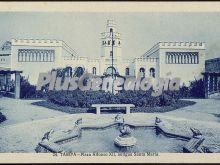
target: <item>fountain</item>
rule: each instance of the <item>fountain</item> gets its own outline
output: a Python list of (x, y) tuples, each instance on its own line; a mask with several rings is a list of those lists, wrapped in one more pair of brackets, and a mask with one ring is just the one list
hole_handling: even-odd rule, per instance
[(87, 125), (82, 122), (82, 118), (79, 118), (71, 128), (66, 130), (56, 130), (52, 129), (44, 134), (41, 142), (39, 142), (36, 148), (36, 152), (53, 152), (57, 153), (62, 152), (126, 152), (164, 152), (168, 153), (183, 152), (197, 153), (198, 152), (211, 152), (208, 147), (202, 145), (204, 138), (198, 129), (192, 128), (193, 136), (181, 135), (170, 132), (166, 128), (166, 126), (160, 118), (156, 117), (155, 122), (152, 121), (152, 125), (146, 124), (140, 124), (133, 122), (126, 122), (122, 114), (118, 114), (112, 122), (103, 124), (91, 125)]
[(119, 131), (120, 129), (121, 134), (117, 137), (116, 138), (114, 141), (115, 145), (119, 147), (127, 147), (125, 148), (131, 147), (135, 145), (137, 140), (136, 139), (136, 138), (131, 135), (131, 130), (129, 126), (124, 124), (120, 127)]

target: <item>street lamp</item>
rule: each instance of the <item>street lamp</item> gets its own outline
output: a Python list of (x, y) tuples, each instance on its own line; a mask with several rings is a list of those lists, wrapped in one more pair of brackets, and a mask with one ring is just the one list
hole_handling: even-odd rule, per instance
[(110, 31), (112, 39), (112, 45), (111, 43), (112, 48), (111, 52), (112, 60), (112, 79), (113, 77), (113, 70), (114, 66), (113, 61), (114, 60), (113, 57), (113, 43), (114, 45), (113, 38), (113, 30), (114, 29), (110, 28)]
[[(111, 43), (112, 48), (111, 53), (112, 59), (112, 80), (114, 78), (113, 73), (114, 64), (113, 63), (114, 62), (113, 59), (114, 61), (113, 56), (113, 43), (114, 45), (113, 38), (113, 30), (114, 29), (110, 28), (110, 32), (112, 39), (111, 38), (112, 42), (112, 45)], [(112, 84), (112, 94), (114, 92), (114, 88)]]

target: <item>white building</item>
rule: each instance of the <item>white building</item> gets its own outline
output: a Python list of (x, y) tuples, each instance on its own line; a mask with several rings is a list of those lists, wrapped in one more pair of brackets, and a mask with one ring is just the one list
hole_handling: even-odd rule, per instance
[(140, 71), (142, 75), (147, 77), (149, 76), (158, 78), (159, 77), (180, 77), (182, 82), (187, 84), (190, 81), (201, 76), (201, 72), (205, 70), (205, 43), (199, 42), (160, 42), (155, 45), (143, 55), (133, 59), (124, 59), (122, 50), (123, 46), (120, 33), (119, 33), (113, 20), (108, 20), (105, 32), (101, 33), (101, 50), (100, 57), (96, 59), (85, 57), (81, 57), (69, 46), (64, 41), (56, 40), (23, 39), (13, 39), (5, 44), (0, 52), (0, 68), (9, 68), (12, 70), (21, 70), (26, 77), (28, 77), (31, 83), (36, 84), (38, 78), (39, 72), (46, 72), (51, 71), (52, 68), (60, 68), (69, 67), (73, 68), (73, 71), (80, 68), (84, 71), (92, 73), (96, 75), (111, 74), (112, 72), (112, 37), (113, 39), (113, 72), (117, 72), (123, 76), (137, 76)]
[(201, 78), (201, 74), (205, 69), (205, 43), (201, 42), (160, 42), (155, 45), (143, 55), (141, 57), (145, 59), (152, 57), (158, 58), (158, 61), (156, 63), (156, 71), (155, 69), (156, 76), (163, 77), (180, 77), (182, 82), (183, 83), (188, 84), (189, 82), (190, 81)]

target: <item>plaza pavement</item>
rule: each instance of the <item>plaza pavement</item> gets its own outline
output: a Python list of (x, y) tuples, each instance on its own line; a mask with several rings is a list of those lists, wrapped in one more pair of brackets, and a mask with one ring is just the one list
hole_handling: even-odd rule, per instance
[[(6, 116), (7, 120), (0, 124), (0, 152), (35, 152), (34, 150), (39, 141), (41, 141), (43, 134), (51, 129), (57, 130), (64, 129), (70, 129), (74, 126), (74, 122), (79, 118), (83, 118), (83, 124), (87, 125), (109, 123), (113, 121), (116, 114), (104, 114), (98, 115), (90, 113), (78, 114), (69, 114), (33, 105), (31, 103), (39, 100), (18, 100), (2, 97), (4, 98), (0, 98), (0, 111)], [(129, 115), (124, 115), (125, 121), (129, 122), (153, 124), (156, 116), (161, 118), (164, 124), (171, 131), (178, 133), (183, 133), (190, 134), (190, 128), (194, 127), (200, 130), (204, 135), (206, 139), (205, 144), (211, 147), (213, 151), (220, 152), (220, 118), (214, 115), (216, 114), (220, 114), (220, 99), (194, 99), (196, 104), (176, 110), (164, 113), (133, 113)]]

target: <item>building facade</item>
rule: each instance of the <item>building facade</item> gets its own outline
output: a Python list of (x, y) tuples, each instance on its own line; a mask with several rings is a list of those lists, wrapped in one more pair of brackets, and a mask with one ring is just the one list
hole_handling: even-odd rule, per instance
[(210, 98), (214, 97), (219, 96), (220, 88), (220, 58), (213, 58), (215, 59), (210, 59), (205, 61), (205, 72), (201, 73), (204, 75), (205, 93), (205, 96), (206, 98)]
[(201, 42), (159, 42), (144, 54), (133, 59), (124, 59), (122, 50), (123, 44), (121, 36), (114, 21), (108, 19), (106, 29), (101, 35), (100, 44), (101, 46), (100, 57), (95, 59), (93, 58), (79, 56), (74, 50), (63, 41), (59, 40), (20, 39), (12, 39), (11, 41), (4, 44), (0, 53), (0, 68), (9, 68), (12, 70), (22, 70), (24, 76), (28, 77), (31, 83), (36, 84), (40, 72), (46, 72), (50, 71), (54, 68), (60, 68), (71, 67), (75, 71), (80, 68), (81, 70), (89, 72), (95, 75), (99, 75), (117, 73), (123, 76), (136, 76), (140, 73), (142, 76), (155, 78), (164, 77), (181, 77), (181, 82), (186, 84), (195, 79), (200, 77), (205, 68), (205, 43)]
[(202, 78), (201, 71), (202, 73), (205, 69), (205, 43), (201, 42), (160, 42), (155, 45), (143, 55), (141, 57), (145, 59), (147, 59), (151, 57), (154, 57), (158, 59), (156, 63), (156, 67), (155, 72), (156, 76), (161, 77), (180, 77), (182, 82), (182, 83), (189, 84), (189, 82), (198, 79)]

